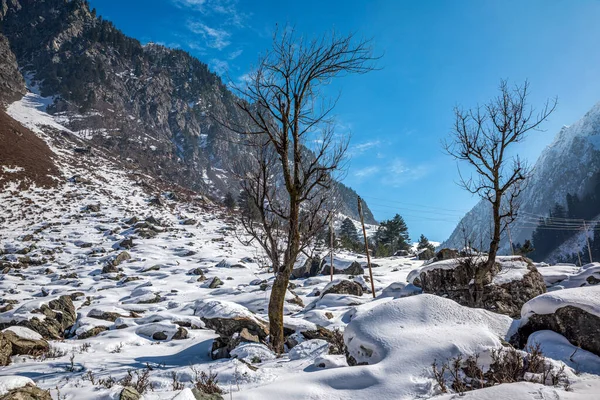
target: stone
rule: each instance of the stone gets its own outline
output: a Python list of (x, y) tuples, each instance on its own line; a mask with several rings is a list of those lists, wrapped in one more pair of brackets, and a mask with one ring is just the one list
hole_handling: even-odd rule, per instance
[(363, 290), (362, 286), (358, 283), (353, 281), (347, 280), (343, 280), (338, 283), (331, 286), (322, 292), (321, 297), (331, 293), (338, 294), (346, 294), (358, 296), (363, 296)]
[(82, 339), (86, 339), (92, 337), (94, 337), (103, 332), (109, 330), (109, 328), (105, 326), (96, 326), (85, 332), (77, 335), (77, 338), (81, 340)]
[[(352, 264), (345, 269), (339, 269), (334, 266), (334, 274), (341, 274), (357, 276), (364, 274), (364, 269), (358, 261), (354, 261)], [(324, 275), (330, 275), (330, 267), (327, 263), (323, 268), (322, 273)]]
[(0, 400), (52, 400), (52, 398), (49, 391), (43, 390), (36, 386), (29, 384), (12, 390), (5, 394), (0, 396)]
[(196, 220), (192, 218), (187, 218), (189, 219), (184, 219), (181, 223), (182, 225), (189, 226), (194, 225), (198, 222)]
[(196, 275), (200, 276), (204, 275), (204, 272), (202, 268), (200, 267), (198, 267), (193, 269), (188, 272), (189, 275)]
[(308, 258), (303, 265), (299, 267), (292, 270), (291, 277), (295, 279), (310, 277), (317, 276), (318, 272), (321, 265), (321, 260), (318, 258)]
[(10, 364), (12, 353), (12, 344), (10, 340), (6, 338), (4, 334), (0, 332), (0, 366), (6, 366)]
[(12, 349), (12, 355), (32, 355), (36, 356), (46, 352), (49, 350), (49, 345), (47, 341), (42, 339), (31, 339), (20, 336), (14, 332), (10, 330), (5, 330), (4, 332), (0, 332), (0, 336), (2, 336), (11, 343)]
[[(522, 258), (518, 261), (526, 262), (528, 271), (521, 279), (498, 285), (493, 283), (493, 278), (501, 272), (501, 265), (497, 262), (494, 269), (484, 278), (484, 284), (481, 305), (484, 309), (511, 316), (519, 319), (522, 306), (531, 299), (546, 292), (546, 286), (542, 276), (528, 259)], [(455, 268), (434, 268), (420, 273), (418, 278), (413, 281), (414, 285), (421, 288), (423, 292), (449, 298), (464, 306), (474, 307), (473, 294), (474, 286), (472, 282), (477, 262), (483, 262), (467, 258), (460, 260)], [(432, 268), (436, 264), (430, 264)]]
[(185, 328), (180, 326), (175, 333), (172, 338), (174, 340), (180, 340), (187, 339), (188, 337), (188, 332)]
[(224, 400), (223, 396), (221, 394), (215, 393), (211, 394), (207, 394), (203, 392), (196, 388), (192, 388), (191, 391), (194, 396), (196, 400)]
[(570, 305), (559, 308), (553, 313), (549, 314), (534, 314), (529, 317), (526, 324), (520, 326), (517, 332), (510, 340), (511, 344), (522, 348), (526, 345), (528, 337), (534, 332), (542, 330), (551, 330), (560, 334), (576, 346), (600, 356), (600, 317)]
[(128, 387), (123, 388), (119, 396), (119, 400), (137, 400), (141, 399), (141, 395), (137, 392), (137, 390), (130, 386), (126, 386)]
[(119, 253), (112, 262), (112, 265), (117, 266), (121, 264), (123, 262), (131, 259), (131, 258), (130, 254), (126, 251), (123, 251)]
[(216, 277), (214, 277), (210, 283), (209, 286), (209, 288), (213, 289), (223, 285), (224, 283), (220, 278)]
[(168, 338), (168, 337), (164, 332), (160, 331), (153, 333), (152, 338), (155, 340), (167, 340)]

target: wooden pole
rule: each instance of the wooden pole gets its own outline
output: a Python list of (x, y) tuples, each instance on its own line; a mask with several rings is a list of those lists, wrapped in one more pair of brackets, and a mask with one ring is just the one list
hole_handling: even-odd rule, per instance
[(583, 220), (583, 225), (586, 237), (587, 247), (588, 245), (588, 253), (590, 261), (591, 264), (593, 262), (592, 258), (592, 254), (590, 245), (588, 232), (587, 230), (587, 226), (585, 222), (585, 220)]
[(581, 256), (580, 257), (580, 252), (578, 249), (577, 256), (578, 254), (579, 267), (583, 266), (582, 265)]
[(368, 241), (365, 227), (363, 214), (361, 200), (360, 196), (358, 196), (358, 211), (360, 216), (363, 233), (364, 238), (366, 255), (370, 278), (373, 298), (376, 297), (373, 277), (371, 265), (368, 245)]
[(332, 212), (330, 219), (329, 228), (330, 226), (330, 281), (333, 281), (334, 269), (333, 258), (334, 260), (334, 241), (333, 220), (333, 214)]
[(509, 224), (506, 225), (507, 229), (508, 237), (510, 245), (512, 255), (514, 256), (515, 255), (514, 248), (512, 240), (510, 228)]

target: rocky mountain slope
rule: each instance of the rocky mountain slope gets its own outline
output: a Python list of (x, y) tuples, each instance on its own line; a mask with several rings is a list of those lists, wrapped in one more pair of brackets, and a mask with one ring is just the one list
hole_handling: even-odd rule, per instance
[[(243, 125), (246, 121), (236, 105), (237, 99), (216, 74), (212, 73), (206, 65), (185, 52), (153, 44), (142, 46), (137, 40), (127, 37), (109, 22), (97, 16), (85, 0), (2, 0), (0, 7), (0, 27), (9, 42), (19, 67), (31, 87), (37, 87), (42, 96), (50, 97), (47, 110), (65, 127), (95, 145), (103, 147), (122, 160), (128, 160), (147, 173), (221, 199), (229, 191), (236, 191), (236, 180), (232, 172), (235, 160), (244, 158), (246, 150), (238, 137), (216, 122), (221, 120)], [(341, 213), (357, 218), (356, 192), (340, 183), (336, 183), (336, 192), (341, 204)], [(11, 92), (23, 94), (18, 76), (3, 79), (3, 68), (0, 64), (0, 80), (11, 87)], [(374, 218), (368, 207), (364, 207), (366, 222), (375, 223)], [(0, 49), (6, 48), (6, 41), (0, 37)], [(19, 96), (11, 95), (9, 99), (14, 100)]]
[[(595, 176), (600, 170), (600, 103), (598, 103), (578, 121), (572, 125), (563, 127), (549, 146), (544, 150), (535, 164), (532, 177), (520, 198), (520, 215), (511, 227), (513, 243), (522, 243), (527, 239), (531, 239), (531, 235), (540, 217), (548, 215), (550, 209), (557, 203), (566, 206), (566, 194), (576, 194), (581, 197), (590, 190)], [(465, 215), (452, 234), (441, 246), (446, 247), (463, 247), (466, 235), (476, 248), (482, 244), (485, 249), (489, 244), (491, 217), (491, 208), (488, 202), (482, 200), (470, 211)], [(505, 235), (502, 242), (506, 252), (508, 245), (508, 239)]]

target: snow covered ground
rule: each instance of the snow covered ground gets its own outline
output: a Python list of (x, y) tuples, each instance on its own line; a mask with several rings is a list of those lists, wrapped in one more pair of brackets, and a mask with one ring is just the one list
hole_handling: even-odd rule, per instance
[[(10, 107), (8, 113), (37, 132), (52, 146), (65, 181), (55, 188), (19, 190), (14, 183), (0, 191), (0, 248), (4, 262), (14, 265), (27, 256), (27, 268), (14, 268), (0, 275), (0, 306), (15, 302), (12, 308), (0, 314), (0, 323), (33, 317), (37, 308), (62, 295), (72, 296), (78, 318), (68, 339), (50, 342), (52, 351), (49, 357), (15, 356), (10, 366), (0, 367), (0, 395), (12, 387), (33, 381), (42, 388), (50, 389), (53, 399), (118, 399), (122, 386), (107, 387), (98, 382), (123, 379), (130, 371), (148, 370), (153, 389), (144, 393), (144, 399), (191, 399), (191, 383), (197, 371), (218, 373), (219, 384), (230, 399), (403, 399), (430, 398), (441, 394), (432, 374), (431, 364), (461, 354), (484, 353), (502, 345), (517, 324), (509, 317), (481, 310), (469, 309), (442, 297), (417, 294), (420, 290), (407, 283), (408, 274), (424, 262), (404, 257), (374, 259), (375, 300), (363, 276), (335, 275), (335, 279), (353, 279), (367, 289), (362, 296), (321, 294), (329, 283), (329, 275), (296, 280), (285, 304), (287, 326), (300, 330), (322, 326), (329, 329), (340, 328), (350, 349), (370, 365), (349, 366), (344, 355), (328, 355), (328, 344), (320, 339), (303, 340), (288, 353), (277, 358), (264, 344), (246, 343), (231, 352), (237, 359), (210, 359), (212, 341), (219, 335), (207, 328), (202, 318), (226, 315), (265, 321), (272, 277), (258, 249), (243, 246), (236, 236), (244, 235), (234, 217), (201, 197), (183, 196), (174, 201), (161, 186), (148, 177), (120, 168), (117, 161), (98, 155), (76, 155), (68, 144), (60, 145), (54, 136), (46, 134), (43, 125), (63, 129), (36, 105), (33, 93)], [(597, 399), (600, 392), (599, 357), (582, 351), (580, 363), (587, 368), (578, 375), (571, 373), (573, 391), (530, 383), (504, 385), (466, 394), (469, 399)], [(537, 334), (548, 355), (563, 361), (571, 348), (561, 335)], [(339, 266), (366, 261), (356, 254), (338, 254)], [(128, 251), (114, 271), (102, 270), (124, 251)], [(554, 273), (568, 278), (579, 271), (555, 268)], [(8, 328), (35, 339), (35, 333), (21, 328)], [(176, 339), (181, 326), (187, 330), (187, 338)], [(101, 333), (81, 340), (92, 328)], [(187, 388), (174, 387), (173, 375)], [(156, 206), (151, 200), (158, 195), (164, 205)], [(209, 287), (216, 277), (223, 283), (214, 288)]]

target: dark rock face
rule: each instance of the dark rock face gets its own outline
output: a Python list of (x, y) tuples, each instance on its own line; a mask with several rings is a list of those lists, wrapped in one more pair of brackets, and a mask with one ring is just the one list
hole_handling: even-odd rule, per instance
[(321, 298), (322, 297), (327, 294), (333, 293), (336, 294), (346, 294), (358, 296), (363, 296), (363, 288), (359, 283), (352, 281), (344, 280), (332, 286), (326, 290), (321, 294)]
[(109, 328), (105, 326), (97, 326), (85, 332), (78, 335), (78, 339), (86, 339), (92, 337), (94, 337), (103, 332), (109, 330)]
[(292, 279), (306, 278), (316, 276), (318, 273), (319, 268), (321, 264), (321, 260), (318, 258), (309, 258), (302, 266), (297, 268), (293, 270), (291, 275)]
[(229, 357), (230, 352), (241, 342), (248, 342), (265, 343), (267, 337), (269, 333), (268, 325), (256, 319), (240, 317), (236, 318), (206, 318), (202, 317), (202, 320), (208, 329), (212, 329), (220, 336), (214, 340), (212, 347), (211, 356), (214, 359), (225, 358)]
[[(359, 262), (355, 261), (346, 269), (339, 269), (334, 267), (333, 274), (343, 274), (357, 276), (364, 274), (364, 269)], [(330, 265), (326, 264), (323, 269), (322, 272), (323, 275), (330, 275)]]
[(0, 105), (6, 105), (21, 98), (26, 92), (24, 79), (19, 71), (16, 57), (11, 50), (8, 40), (4, 35), (0, 34)]
[(542, 330), (551, 330), (562, 335), (574, 345), (600, 356), (600, 318), (581, 309), (573, 306), (566, 306), (558, 309), (552, 314), (534, 314), (530, 316), (526, 324), (520, 327), (518, 331), (511, 339), (511, 343), (522, 348), (526, 345), (528, 337), (534, 332)]
[[(525, 274), (522, 280), (517, 280), (499, 285), (492, 284), (493, 277), (500, 272), (500, 265), (496, 262), (496, 267), (485, 279), (484, 292), (482, 296), (482, 308), (492, 311), (518, 318), (523, 304), (535, 297), (546, 292), (546, 287), (542, 276), (532, 264), (528, 266), (529, 272)], [(422, 272), (414, 282), (415, 286), (421, 287), (424, 293), (428, 293), (449, 298), (465, 306), (473, 307), (473, 292), (474, 288), (471, 282), (474, 276), (475, 264), (466, 259), (454, 268), (445, 269), (441, 268)]]
[(28, 385), (12, 390), (0, 397), (0, 400), (52, 400), (52, 398), (49, 391), (43, 390), (35, 386), (28, 384)]
[(71, 297), (67, 295), (63, 295), (56, 299), (51, 301), (47, 304), (43, 304), (38, 311), (45, 316), (45, 319), (38, 319), (36, 316), (28, 320), (20, 321), (12, 321), (8, 323), (0, 324), (0, 329), (15, 325), (24, 326), (37, 332), (46, 339), (59, 340), (64, 338), (65, 331), (74, 325), (77, 316), (75, 310)]

